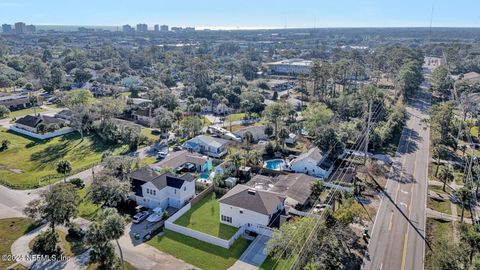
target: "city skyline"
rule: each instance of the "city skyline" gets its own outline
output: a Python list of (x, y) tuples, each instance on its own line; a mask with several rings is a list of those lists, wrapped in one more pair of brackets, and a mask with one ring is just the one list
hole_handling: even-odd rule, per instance
[[(39, 3), (29, 0), (0, 0), (0, 13), (1, 23), (12, 24), (19, 21), (24, 21), (28, 24), (41, 25), (105, 26), (120, 26), (126, 24), (133, 26), (140, 23), (148, 24), (149, 29), (153, 29), (154, 24), (164, 24), (172, 26), (193, 26), (197, 29), (260, 29), (283, 28), (325, 28), (336, 27), (340, 28), (357, 27), (430, 27), (430, 21), (433, 27), (480, 27), (480, 15), (476, 12), (480, 7), (480, 3), (470, 0), (462, 1), (462, 6), (445, 0), (416, 2), (412, 0), (408, 0), (397, 3), (385, 3), (375, 0), (358, 2), (353, 0), (345, 0), (332, 2), (304, 0), (292, 5), (285, 1), (270, 1), (256, 2), (249, 0), (241, 2), (227, 2), (212, 0), (199, 3), (192, 1), (183, 1), (179, 3), (148, 1), (135, 2), (106, 0), (98, 3), (89, 0), (78, 3), (72, 3), (67, 6), (56, 0), (43, 1)], [(72, 10), (79, 11), (73, 17)], [(50, 10), (57, 10), (53, 15)], [(132, 12), (132, 8), (138, 11)]]

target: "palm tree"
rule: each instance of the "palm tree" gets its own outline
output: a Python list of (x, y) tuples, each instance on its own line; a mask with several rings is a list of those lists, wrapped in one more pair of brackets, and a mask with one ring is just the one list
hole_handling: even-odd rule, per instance
[(57, 163), (57, 167), (56, 170), (59, 174), (63, 174), (64, 176), (64, 182), (66, 182), (66, 178), (67, 174), (71, 172), (72, 171), (72, 167), (70, 162), (67, 160), (61, 160), (61, 161)]
[(259, 164), (260, 158), (259, 153), (255, 151), (247, 151), (244, 156), (244, 160), (246, 165), (248, 165), (255, 166)]
[(28, 98), (29, 102), (32, 106), (34, 110), (34, 115), (36, 115), (36, 107), (38, 103), (38, 99), (39, 101), (38, 95), (37, 95), (33, 93), (32, 93), (28, 95)]
[(236, 173), (237, 178), (239, 174), (239, 169), (241, 162), (242, 159), (240, 154), (237, 152), (230, 155), (229, 160), (233, 165), (235, 169)]
[(440, 175), (439, 173), (438, 178), (443, 182), (443, 186), (442, 190), (445, 191), (446, 185), (447, 183), (451, 183), (454, 179), (454, 175), (451, 173), (450, 169), (444, 167), (441, 171), (440, 169)]
[(250, 147), (254, 140), (253, 134), (249, 131), (248, 131), (244, 133), (243, 136), (242, 140), (246, 149), (247, 149), (247, 152), (249, 152), (251, 148)]
[(448, 150), (447, 147), (441, 144), (436, 144), (433, 149), (433, 157), (437, 160), (436, 165), (437, 163), (437, 167), (435, 173), (435, 177), (437, 177), (439, 169), (440, 161), (441, 159), (446, 158), (448, 154)]
[(121, 260), (122, 270), (124, 269), (124, 262), (123, 253), (120, 245), (118, 239), (124, 234), (125, 228), (125, 221), (123, 217), (119, 215), (116, 209), (112, 208), (108, 208), (104, 210), (105, 217), (104, 215), (103, 219), (103, 223), (106, 234), (108, 239), (115, 240), (116, 243), (119, 250)]
[(281, 144), (282, 148), (283, 150), (285, 145), (285, 140), (289, 137), (289, 133), (287, 129), (285, 128), (281, 128), (278, 134), (279, 143)]
[(456, 195), (457, 195), (461, 203), (462, 207), (461, 218), (461, 223), (462, 221), (463, 223), (465, 206), (470, 206), (473, 200), (473, 192), (470, 190), (464, 187), (463, 187), (456, 191)]

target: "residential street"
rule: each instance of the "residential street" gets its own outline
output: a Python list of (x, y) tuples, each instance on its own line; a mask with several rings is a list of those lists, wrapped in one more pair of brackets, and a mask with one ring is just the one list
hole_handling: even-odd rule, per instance
[(426, 202), (428, 183), (427, 179), (429, 156), (429, 129), (421, 120), (427, 117), (430, 97), (425, 93), (420, 93), (417, 98), (406, 108), (410, 116), (402, 133), (383, 199), (381, 203), (374, 223), (368, 248), (369, 254), (365, 260), (364, 269), (403, 269), (424, 269)]

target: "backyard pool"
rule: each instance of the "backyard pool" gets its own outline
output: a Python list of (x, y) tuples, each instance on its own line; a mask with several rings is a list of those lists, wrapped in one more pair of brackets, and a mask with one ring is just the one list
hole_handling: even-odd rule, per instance
[(281, 170), (285, 169), (285, 165), (286, 165), (285, 161), (281, 159), (275, 159), (266, 161), (265, 162), (263, 167), (271, 170)]
[(208, 179), (209, 178), (209, 174), (207, 173), (200, 173), (199, 177), (202, 179)]

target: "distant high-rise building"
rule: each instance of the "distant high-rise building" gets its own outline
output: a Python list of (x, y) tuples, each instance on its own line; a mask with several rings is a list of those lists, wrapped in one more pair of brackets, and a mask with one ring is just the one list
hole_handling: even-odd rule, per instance
[(148, 32), (148, 25), (146, 24), (137, 24), (136, 28), (137, 32), (144, 32), (142, 33)]
[(182, 31), (182, 27), (171, 27), (171, 30), (175, 32), (178, 31)]
[(12, 26), (9, 24), (3, 24), (2, 27), (2, 31), (5, 35), (6, 34), (12, 33)]
[(187, 27), (186, 26), (185, 31), (190, 31), (188, 32), (192, 31), (195, 31), (195, 27)]
[(25, 26), (25, 32), (28, 33), (35, 33), (36, 31), (36, 27), (33, 25), (29, 25)]
[(160, 28), (161, 31), (168, 31), (169, 30), (169, 26), (167, 25), (161, 25)]
[(24, 34), (26, 31), (26, 24), (22, 22), (19, 22), (15, 23), (15, 33), (18, 34)]
[(158, 24), (155, 24), (154, 26), (154, 30), (155, 32), (159, 32), (160, 29)]
[(122, 30), (124, 33), (128, 33), (129, 34), (135, 32), (135, 29), (129, 25), (127, 24), (122, 26)]

